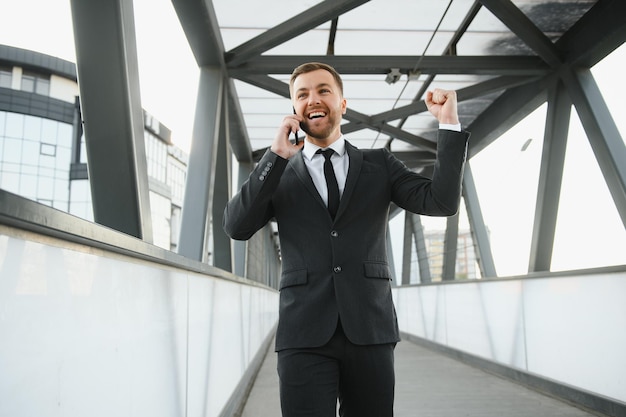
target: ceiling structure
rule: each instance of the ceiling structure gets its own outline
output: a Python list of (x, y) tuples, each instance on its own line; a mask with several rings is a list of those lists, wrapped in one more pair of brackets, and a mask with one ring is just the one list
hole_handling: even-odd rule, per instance
[[(459, 115), (463, 127), (471, 132), (468, 151), (469, 160), (544, 103), (548, 106), (528, 271), (550, 270), (571, 108), (576, 109), (624, 226), (626, 222), (626, 147), (589, 69), (626, 41), (626, 2), (619, 0), (331, 0), (316, 2), (309, 0), (254, 2), (246, 0), (171, 0), (201, 71), (199, 97), (213, 96), (208, 116), (203, 107), (196, 109), (196, 125), (211, 129), (194, 133), (193, 144), (203, 142), (216, 129), (206, 122), (207, 117), (222, 118), (222, 114), (211, 109), (222, 107), (227, 113), (229, 148), (241, 166), (249, 167), (270, 145), (283, 117), (291, 112), (288, 82), (292, 70), (303, 62), (320, 61), (333, 65), (344, 78), (344, 95), (349, 105), (341, 127), (348, 140), (359, 148), (387, 147), (411, 168), (428, 176), (432, 172), (436, 151), (437, 120), (428, 113), (423, 99), (427, 90), (434, 88), (457, 90)], [(468, 163), (464, 176), (463, 194), (475, 240), (483, 276), (495, 276), (488, 238)], [(188, 184), (198, 165), (205, 166), (209, 151), (197, 162), (190, 161), (187, 191), (201, 187)], [(191, 234), (202, 215), (195, 221), (183, 219), (182, 231)], [(453, 272), (456, 249), (448, 250), (445, 263)], [(447, 226), (447, 240), (455, 239), (455, 227)], [(221, 104), (221, 87), (225, 87), (227, 107)]]
[[(243, 0), (215, 0), (204, 10), (205, 2), (173, 1), (198, 62), (202, 66), (211, 44), (223, 50), (223, 57), (216, 58), (234, 81), (232, 98), (240, 109), (236, 130), (245, 125), (245, 130), (230, 138), (237, 159), (246, 161), (250, 150), (256, 159), (270, 144), (281, 119), (292, 110), (288, 97), (288, 79), (293, 68), (306, 61), (322, 61), (332, 65), (343, 75), (348, 109), (341, 129), (351, 143), (361, 148), (388, 147), (415, 169), (431, 165), (436, 147), (436, 121), (426, 110), (423, 100), (426, 90), (434, 88), (454, 89), (458, 92), (461, 123), (474, 134), (470, 144), (470, 156), (476, 154), (502, 133), (546, 101), (548, 89), (564, 66), (581, 65), (589, 67), (620, 45), (616, 32), (624, 32), (624, 23), (619, 24), (620, 2), (587, 0), (554, 1), (450, 0), (428, 1), (393, 0), (338, 0), (315, 2), (310, 0), (259, 2)], [(196, 19), (208, 14), (209, 28), (201, 29)], [(201, 30), (211, 31), (212, 42), (202, 39)]]
[[(292, 70), (301, 63), (320, 60), (334, 66), (344, 77), (344, 94), (349, 105), (341, 127), (348, 140), (359, 148), (387, 147), (411, 168), (429, 174), (435, 159), (437, 122), (427, 111), (423, 99), (427, 89), (438, 88), (457, 90), (461, 123), (472, 135), (469, 142), (469, 160), (464, 173), (463, 194), (483, 276), (495, 276), (488, 238), (471, 172), (470, 159), (543, 104), (548, 103), (528, 271), (550, 270), (571, 110), (576, 110), (620, 217), (626, 227), (626, 147), (590, 69), (626, 41), (626, 1), (620, 0), (331, 0), (318, 2), (307, 0), (256, 2), (248, 0), (171, 0), (200, 70), (200, 77), (178, 252), (193, 259), (205, 260), (211, 238), (215, 265), (230, 270), (232, 259), (243, 259), (244, 248), (238, 246), (231, 257), (231, 242), (218, 226), (209, 231), (209, 224), (219, 225), (230, 191), (230, 154), (238, 161), (240, 177), (246, 179), (254, 162), (270, 145), (283, 117), (292, 111), (287, 83)], [(139, 237), (149, 235), (148, 190), (140, 138), (142, 131), (131, 0), (93, 4), (72, 0), (80, 94), (89, 154), (99, 156), (89, 161), (95, 221)], [(459, 218), (447, 220), (446, 241), (453, 242)], [(446, 250), (446, 271), (454, 271), (455, 249)], [(128, 167), (121, 177), (118, 166)], [(120, 131), (112, 136), (110, 126)], [(118, 165), (108, 163), (115, 156)]]

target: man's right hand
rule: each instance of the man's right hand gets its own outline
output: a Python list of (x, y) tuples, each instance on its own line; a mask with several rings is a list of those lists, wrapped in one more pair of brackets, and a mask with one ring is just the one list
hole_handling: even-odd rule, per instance
[(300, 122), (303, 121), (302, 117), (296, 114), (292, 114), (285, 117), (277, 132), (273, 142), (270, 148), (271, 151), (285, 159), (289, 159), (300, 151), (304, 145), (304, 140), (301, 140), (297, 145), (292, 143), (289, 139), (290, 134), (297, 132), (300, 128)]

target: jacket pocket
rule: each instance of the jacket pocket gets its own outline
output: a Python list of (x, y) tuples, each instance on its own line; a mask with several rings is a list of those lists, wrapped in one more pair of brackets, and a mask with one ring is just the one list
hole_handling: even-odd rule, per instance
[(283, 272), (282, 275), (279, 288), (282, 289), (287, 287), (306, 284), (308, 282), (307, 273), (307, 269), (299, 269), (297, 270), (292, 270)]
[(366, 262), (362, 265), (364, 265), (364, 275), (369, 278), (373, 278), (386, 279), (391, 280), (392, 276), (391, 271), (387, 263), (377, 262)]

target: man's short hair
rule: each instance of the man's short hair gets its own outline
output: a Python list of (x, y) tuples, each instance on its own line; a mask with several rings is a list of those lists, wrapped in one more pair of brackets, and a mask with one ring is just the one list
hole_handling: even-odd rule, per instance
[(343, 96), (343, 82), (339, 73), (330, 65), (319, 62), (309, 62), (296, 67), (292, 73), (290, 80), (290, 90), (292, 89), (294, 84), (295, 80), (299, 75), (311, 72), (320, 69), (328, 71), (333, 77), (335, 81), (339, 88), (342, 98)]

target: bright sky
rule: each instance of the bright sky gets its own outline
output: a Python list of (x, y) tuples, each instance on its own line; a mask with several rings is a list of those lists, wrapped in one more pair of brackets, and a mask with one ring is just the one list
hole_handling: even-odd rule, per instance
[[(491, 232), (491, 243), (499, 276), (525, 274), (527, 270), (546, 108), (542, 106), (539, 110), (520, 123), (471, 161), (485, 221)], [(569, 138), (552, 270), (573, 269), (626, 263), (626, 234), (575, 111), (573, 111)], [(142, 107), (173, 131), (172, 139), (180, 148), (189, 149), (197, 91), (198, 69), (170, 1), (134, 0)], [(75, 62), (75, 57), (69, 0), (0, 0), (0, 43), (45, 53)], [(619, 49), (592, 70), (621, 133), (622, 138), (626, 137), (626, 102), (623, 98), (626, 89), (622, 72), (626, 61), (626, 46)], [(425, 220), (425, 227), (438, 228), (446, 224), (440, 220), (432, 222)], [(520, 148), (529, 139), (533, 140), (523, 153)], [(397, 259), (402, 252), (394, 250)]]
[[(134, 4), (142, 107), (154, 116), (162, 123), (172, 130), (172, 139), (179, 147), (188, 150), (192, 130), (199, 72), (194, 58), (170, 1), (144, 0), (135, 0)], [(70, 5), (70, 0), (0, 0), (0, 43), (35, 51), (58, 57), (76, 63)]]

